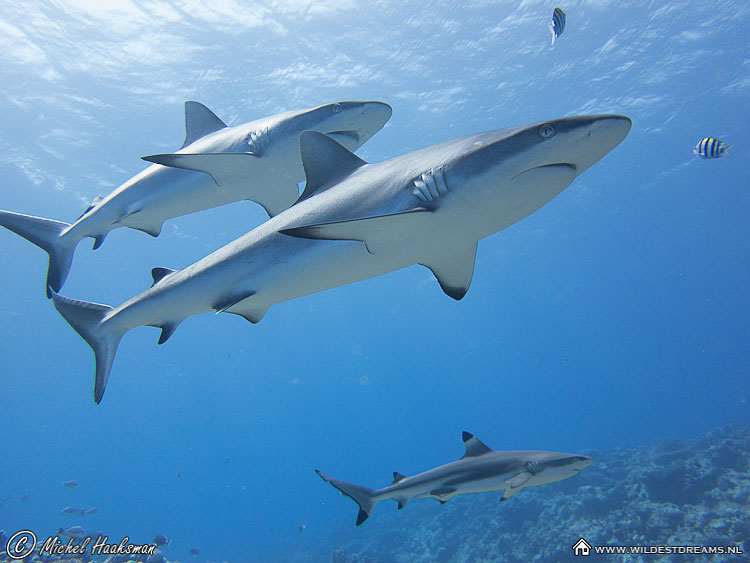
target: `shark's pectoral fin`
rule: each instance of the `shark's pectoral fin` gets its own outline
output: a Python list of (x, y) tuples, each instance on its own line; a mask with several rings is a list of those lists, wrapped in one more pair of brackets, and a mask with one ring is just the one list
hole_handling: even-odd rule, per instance
[(185, 101), (185, 118), (186, 136), (182, 148), (207, 135), (228, 126), (219, 118), (208, 108), (204, 105), (195, 101)]
[(263, 206), (271, 217), (292, 206), (300, 194), (296, 183), (285, 184), (281, 189), (277, 186), (271, 187), (262, 182), (253, 185), (253, 178), (258, 174), (257, 170), (259, 155), (250, 152), (240, 153), (161, 154), (142, 157), (144, 160), (166, 166), (196, 171), (206, 173), (212, 178), (219, 188), (238, 190), (242, 192), (246, 199), (253, 201)]
[(519, 492), (527, 482), (527, 481), (533, 477), (533, 474), (529, 472), (522, 472), (505, 481), (506, 488), (501, 498), (501, 501), (505, 501)]
[(162, 222), (154, 222), (154, 220), (150, 218), (139, 208), (130, 210), (122, 217), (115, 222), (130, 228), (144, 232), (154, 237), (158, 237), (162, 228)]
[(473, 243), (466, 249), (435, 259), (422, 261), (421, 264), (432, 271), (444, 292), (450, 297), (456, 300), (461, 300), (467, 292), (470, 286), (474, 271), (477, 248), (477, 243)]
[[(283, 234), (300, 238), (331, 240), (344, 240), (359, 241), (364, 243), (369, 253), (373, 254), (399, 243), (398, 233), (404, 233), (404, 224), (425, 221), (431, 212), (423, 208), (416, 208), (411, 210), (397, 213), (335, 222), (306, 225), (284, 229), (278, 232)], [(409, 228), (414, 228), (413, 223)]]
[(158, 343), (160, 345), (164, 343), (172, 336), (179, 325), (181, 321), (176, 321), (178, 322), (166, 323), (160, 326), (162, 330)]
[(153, 282), (151, 287), (152, 287), (161, 281), (168, 276), (172, 274), (177, 271), (173, 269), (161, 267), (154, 267), (151, 271)]

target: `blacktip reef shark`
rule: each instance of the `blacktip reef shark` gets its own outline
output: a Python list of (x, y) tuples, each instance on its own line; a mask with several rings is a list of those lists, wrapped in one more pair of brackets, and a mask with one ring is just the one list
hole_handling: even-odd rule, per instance
[(77, 243), (87, 237), (95, 238), (93, 249), (98, 249), (110, 231), (120, 227), (128, 227), (145, 232), (155, 237), (160, 234), (164, 220), (242, 200), (250, 200), (261, 204), (271, 217), (291, 206), (299, 196), (298, 183), (305, 179), (299, 152), (299, 135), (307, 129), (326, 133), (351, 150), (355, 150), (381, 129), (391, 116), (391, 106), (375, 101), (343, 101), (303, 110), (289, 112), (230, 127), (205, 106), (194, 100), (185, 103), (186, 138), (177, 153), (147, 156), (143, 159), (155, 163), (125, 182), (106, 197), (98, 197), (73, 224), (0, 210), (0, 225), (24, 237), (49, 253), (47, 287), (58, 292), (67, 277)]
[(184, 269), (154, 268), (152, 287), (115, 308), (109, 306), (73, 300), (53, 293), (54, 306), (94, 350), (96, 362), (94, 400), (100, 403), (119, 341), (126, 332), (141, 325), (162, 328), (159, 344), (165, 342), (185, 318), (210, 311), (237, 314), (257, 324), (272, 305), (418, 264), (431, 269), (445, 293), (457, 300), (465, 296), (472, 279), (478, 241), (521, 220), (554, 198), (584, 171), (607, 154), (625, 138), (631, 127), (631, 119), (614, 114), (565, 118), (471, 135), (370, 165), (326, 135), (312, 131), (301, 133), (299, 144), (307, 183), (296, 204), (230, 243)]
[(433, 498), (444, 504), (456, 495), (504, 490), (501, 501), (505, 501), (519, 492), (522, 488), (547, 484), (573, 477), (594, 463), (594, 459), (582, 455), (542, 451), (494, 451), (471, 434), (464, 431), (463, 437), (466, 453), (460, 459), (423, 472), (413, 476), (406, 476), (394, 471), (393, 481), (389, 486), (376, 490), (338, 480), (315, 470), (320, 477), (357, 503), (360, 508), (355, 525), (360, 525), (367, 519), (377, 503), (383, 500), (390, 499), (397, 501), (399, 511), (412, 499)]
[(332, 485), (359, 505), (357, 517), (357, 526), (363, 523), (381, 500), (391, 499), (397, 501), (399, 511), (411, 500), (422, 498), (432, 498), (444, 504), (457, 495), (495, 491), (504, 491), (500, 501), (507, 500), (525, 487), (534, 487), (563, 480), (574, 476), (595, 462), (592, 458), (582, 455), (553, 452), (519, 450), (503, 452), (492, 450), (468, 432), (463, 432), (463, 439), (466, 452), (462, 458), (409, 477), (393, 471), (393, 484), (376, 490), (335, 479), (315, 470), (322, 480)]

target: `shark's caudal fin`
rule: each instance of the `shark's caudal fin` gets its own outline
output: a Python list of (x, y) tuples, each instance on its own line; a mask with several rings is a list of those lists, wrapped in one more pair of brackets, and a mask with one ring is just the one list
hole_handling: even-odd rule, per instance
[(113, 330), (102, 322), (107, 313), (112, 310), (111, 306), (75, 300), (61, 296), (52, 291), (52, 299), (55, 307), (62, 316), (91, 347), (94, 352), (96, 365), (95, 377), (94, 400), (98, 405), (101, 401), (119, 342), (124, 333), (118, 330)]
[(56, 292), (61, 288), (68, 274), (72, 260), (73, 254), (78, 241), (61, 235), (64, 231), (70, 227), (68, 223), (11, 212), (0, 210), (0, 225), (13, 232), (27, 239), (47, 252), (49, 256), (49, 262), (47, 278), (47, 296), (51, 297), (50, 288)]
[(378, 501), (374, 499), (374, 491), (368, 488), (338, 480), (324, 474), (318, 470), (314, 471), (325, 481), (329, 483), (337, 489), (343, 494), (347, 496), (356, 502), (360, 508), (357, 518), (356, 525), (359, 526), (368, 518), (372, 510)]

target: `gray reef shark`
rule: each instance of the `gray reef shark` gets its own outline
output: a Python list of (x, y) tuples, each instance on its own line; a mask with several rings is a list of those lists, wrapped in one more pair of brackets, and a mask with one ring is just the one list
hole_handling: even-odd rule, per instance
[(390, 499), (397, 501), (399, 511), (412, 499), (434, 498), (443, 504), (455, 496), (462, 494), (505, 490), (500, 501), (505, 501), (519, 492), (522, 488), (547, 484), (573, 477), (594, 463), (594, 459), (582, 455), (542, 451), (494, 451), (471, 434), (463, 431), (463, 439), (466, 451), (464, 456), (458, 460), (423, 472), (413, 476), (405, 476), (394, 471), (393, 481), (389, 486), (375, 490), (335, 479), (316, 470), (320, 477), (357, 503), (360, 508), (355, 525), (360, 525), (366, 520), (377, 503), (383, 500)]
[(629, 118), (612, 114), (565, 118), (471, 135), (369, 165), (330, 137), (318, 132), (304, 132), (300, 137), (301, 157), (307, 181), (299, 200), (291, 207), (204, 258), (179, 271), (162, 268), (152, 269), (153, 286), (117, 307), (88, 303), (53, 294), (54, 306), (94, 350), (96, 362), (94, 398), (97, 403), (101, 400), (119, 341), (126, 332), (141, 325), (162, 328), (159, 344), (165, 342), (185, 318), (210, 311), (232, 313), (257, 324), (272, 305), (418, 264), (430, 268), (446, 295), (461, 300), (471, 284), (478, 241), (523, 219), (555, 197), (579, 175), (617, 146), (627, 135), (632, 125)]
[(229, 127), (203, 104), (189, 100), (185, 105), (186, 138), (182, 146), (176, 153), (142, 157), (154, 164), (126, 181), (106, 197), (98, 197), (73, 224), (0, 210), (0, 225), (24, 237), (49, 253), (47, 287), (58, 292), (67, 277), (76, 245), (86, 237), (94, 238), (94, 250), (100, 246), (109, 232), (120, 227), (129, 227), (158, 237), (165, 220), (241, 200), (258, 202), (272, 217), (292, 205), (299, 196), (298, 183), (305, 179), (299, 152), (299, 135), (308, 129), (326, 133), (351, 150), (355, 150), (381, 129), (391, 116), (391, 107), (383, 102), (345, 101), (327, 104), (319, 107), (280, 114), (235, 126)]

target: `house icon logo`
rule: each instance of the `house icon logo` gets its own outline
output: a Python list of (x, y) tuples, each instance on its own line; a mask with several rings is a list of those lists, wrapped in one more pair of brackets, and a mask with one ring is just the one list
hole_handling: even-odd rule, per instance
[(590, 556), (590, 551), (592, 546), (583, 538), (580, 538), (572, 547), (575, 556)]

